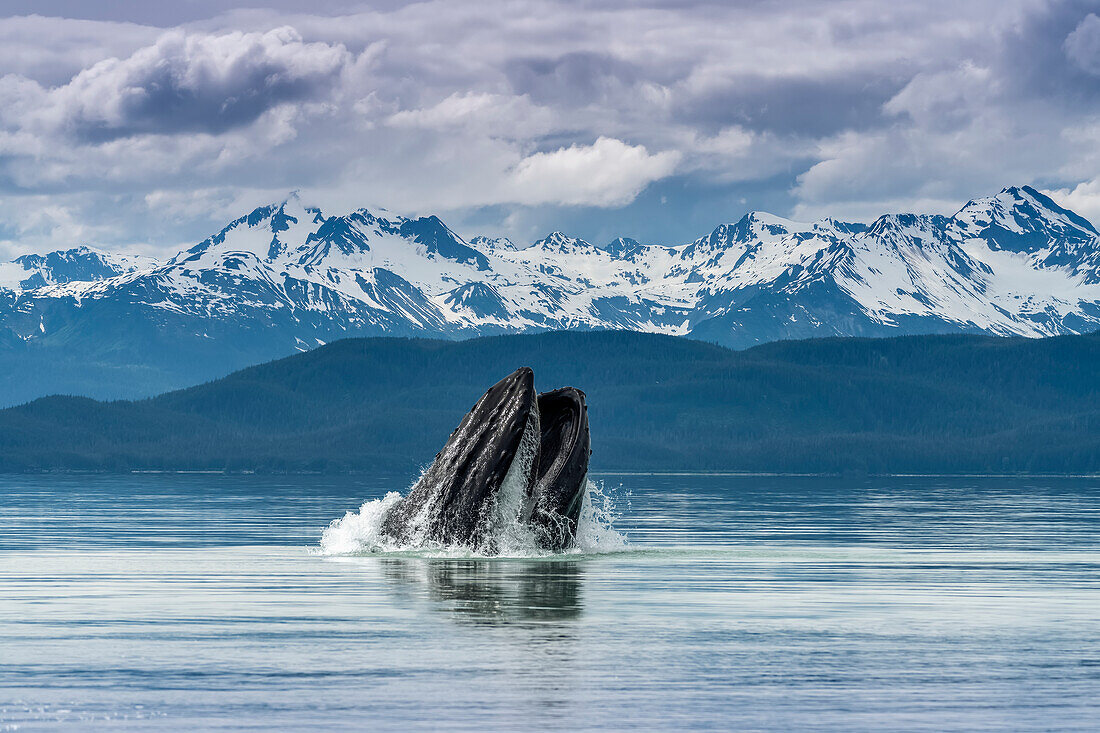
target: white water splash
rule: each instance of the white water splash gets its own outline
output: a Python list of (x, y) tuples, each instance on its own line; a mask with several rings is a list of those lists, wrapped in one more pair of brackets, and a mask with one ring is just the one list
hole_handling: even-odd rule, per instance
[(394, 506), (403, 496), (398, 492), (389, 492), (382, 498), (369, 501), (362, 505), (358, 513), (347, 512), (344, 517), (333, 521), (323, 532), (320, 544), (321, 553), (329, 555), (351, 554), (365, 550), (385, 550), (386, 543), (381, 531), (383, 521), (390, 508)]
[(578, 522), (574, 551), (586, 553), (603, 553), (621, 551), (627, 548), (626, 536), (614, 529), (613, 523), (619, 516), (612, 494), (606, 489), (602, 481), (597, 483), (586, 479), (587, 485)]
[[(323, 531), (319, 551), (325, 555), (344, 555), (370, 553), (413, 553), (444, 557), (468, 557), (487, 556), (480, 548), (444, 546), (415, 537), (406, 543), (397, 544), (383, 534), (381, 530), (386, 513), (403, 497), (397, 492), (389, 492), (382, 498), (365, 502), (357, 513), (347, 512), (344, 517), (335, 520)], [(624, 551), (627, 547), (627, 538), (613, 528), (612, 523), (618, 516), (611, 493), (606, 490), (602, 482), (588, 480), (578, 523), (575, 546), (565, 554), (595, 554)], [(495, 557), (543, 557), (553, 554), (538, 548), (533, 532), (517, 520), (518, 513), (498, 513), (493, 525), (497, 548)]]

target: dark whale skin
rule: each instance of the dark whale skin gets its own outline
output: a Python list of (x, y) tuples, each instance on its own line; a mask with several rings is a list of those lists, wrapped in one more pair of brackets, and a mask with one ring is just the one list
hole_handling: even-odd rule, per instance
[[(406, 497), (392, 507), (383, 521), (382, 534), (398, 542), (408, 541), (413, 532), (432, 542), (483, 548), (489, 542), (487, 517), (510, 469), (518, 456), (526, 429), (538, 430), (539, 417), (532, 369), (522, 367), (492, 386), (464, 418), (430, 466)], [(529, 470), (523, 478), (525, 491), (529, 493), (538, 465), (538, 442), (536, 438), (528, 448), (535, 451)]]
[(545, 550), (561, 551), (573, 545), (584, 495), (591, 451), (590, 436), (585, 393), (571, 386), (538, 395), (541, 435), (540, 456), (535, 479), (530, 496), (530, 512), (528, 521), (534, 527), (538, 544)]

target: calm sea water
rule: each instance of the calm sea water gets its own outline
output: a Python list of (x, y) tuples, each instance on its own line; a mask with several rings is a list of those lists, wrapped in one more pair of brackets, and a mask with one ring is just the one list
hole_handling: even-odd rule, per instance
[(367, 500), (405, 487), (406, 477), (61, 476), (0, 478), (0, 730), (198, 730), (340, 729), (355, 730), (794, 730), (861, 731), (1097, 730), (1100, 719), (1100, 479), (840, 478), (597, 475), (617, 506), (615, 526), (629, 538), (626, 551), (547, 558), (483, 559), (410, 556), (323, 556), (316, 549), (325, 525)]

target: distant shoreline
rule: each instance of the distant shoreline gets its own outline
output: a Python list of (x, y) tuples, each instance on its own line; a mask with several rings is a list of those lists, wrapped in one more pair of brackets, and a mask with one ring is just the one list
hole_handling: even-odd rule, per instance
[[(760, 477), (791, 478), (954, 478), (1059, 478), (1100, 479), (1100, 473), (930, 473), (893, 473), (742, 471), (703, 470), (699, 471), (675, 470), (662, 471), (610, 470), (590, 471), (588, 477), (629, 476), (695, 477), (702, 476), (746, 478)], [(405, 472), (390, 469), (368, 470), (326, 471), (209, 470), (167, 469), (146, 470), (140, 469), (115, 471), (109, 470), (45, 469), (36, 471), (0, 471), (0, 477), (58, 475), (125, 476), (129, 475), (234, 476), (350, 476), (405, 475)]]

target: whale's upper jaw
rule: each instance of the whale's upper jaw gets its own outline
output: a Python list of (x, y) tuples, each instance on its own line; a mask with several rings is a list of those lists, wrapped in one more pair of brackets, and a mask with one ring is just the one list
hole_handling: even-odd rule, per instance
[[(429, 468), (405, 498), (391, 509), (383, 524), (383, 532), (396, 540), (422, 539), (442, 544), (476, 547), (484, 545), (485, 515), (501, 488), (519, 453), (525, 431), (538, 431), (538, 415), (533, 373), (529, 367), (522, 367), (491, 387), (464, 418)], [(523, 481), (529, 486), (538, 463), (536, 454)]]

